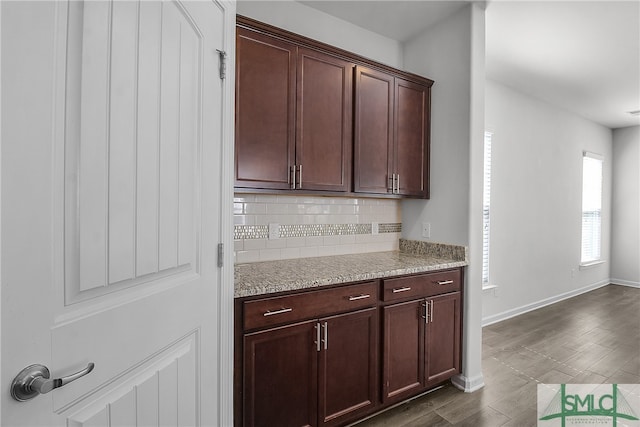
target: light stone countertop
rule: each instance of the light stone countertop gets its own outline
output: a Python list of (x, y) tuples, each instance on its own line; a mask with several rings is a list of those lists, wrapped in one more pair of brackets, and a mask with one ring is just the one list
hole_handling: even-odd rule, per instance
[(460, 267), (468, 265), (466, 258), (466, 248), (462, 248), (462, 256), (442, 256), (442, 247), (448, 245), (440, 245), (440, 251), (420, 250), (415, 253), (408, 253), (406, 241), (400, 243), (401, 251), (382, 252), (294, 259), (242, 264), (235, 264), (235, 298), (313, 288), (337, 284), (360, 281)]

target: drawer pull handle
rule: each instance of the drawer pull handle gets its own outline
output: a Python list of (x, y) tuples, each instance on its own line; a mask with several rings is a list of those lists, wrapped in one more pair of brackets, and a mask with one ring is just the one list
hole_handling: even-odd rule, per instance
[(394, 293), (397, 293), (409, 291), (411, 290), (411, 287), (404, 287), (400, 288), (395, 288), (391, 291)]
[(361, 294), (363, 295), (355, 296), (351, 296), (347, 299), (350, 301), (353, 301), (370, 298), (370, 294)]
[(446, 280), (442, 281), (438, 281), (437, 283), (440, 285), (447, 285), (452, 284), (455, 282), (452, 280)]
[(268, 311), (264, 313), (263, 316), (269, 316), (281, 314), (289, 312), (293, 311), (292, 310), (292, 308), (281, 308), (283, 309), (273, 311), (267, 310)]

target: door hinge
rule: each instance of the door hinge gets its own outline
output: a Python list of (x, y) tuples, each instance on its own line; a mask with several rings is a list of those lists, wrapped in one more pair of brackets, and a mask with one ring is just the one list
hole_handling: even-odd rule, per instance
[(220, 79), (224, 80), (226, 76), (226, 61), (227, 53), (224, 51), (217, 49), (218, 55), (219, 53), (220, 64), (219, 71), (220, 75)]
[(224, 245), (223, 243), (219, 243), (218, 246), (218, 257), (217, 264), (219, 268), (223, 267), (224, 263)]

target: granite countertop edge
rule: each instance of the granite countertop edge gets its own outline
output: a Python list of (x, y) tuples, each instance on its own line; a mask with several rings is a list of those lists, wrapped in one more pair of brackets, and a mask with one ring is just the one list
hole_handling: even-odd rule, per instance
[(381, 252), (272, 261), (235, 265), (235, 298), (273, 294), (281, 292), (311, 289), (326, 286), (441, 270), (468, 266), (467, 247), (442, 244), (433, 244), (425, 242), (401, 241), (399, 251)]

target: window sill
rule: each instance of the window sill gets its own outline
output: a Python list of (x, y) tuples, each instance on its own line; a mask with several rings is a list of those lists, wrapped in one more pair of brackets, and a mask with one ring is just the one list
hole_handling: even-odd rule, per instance
[(579, 269), (581, 270), (585, 269), (599, 265), (606, 263), (606, 260), (595, 260), (597, 261), (593, 261), (582, 263), (579, 264)]

